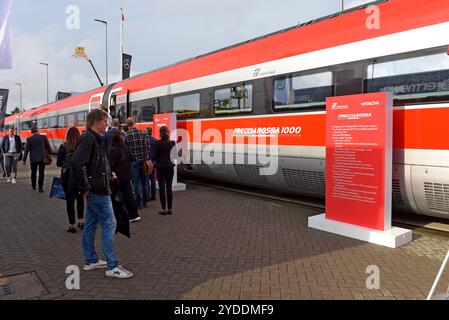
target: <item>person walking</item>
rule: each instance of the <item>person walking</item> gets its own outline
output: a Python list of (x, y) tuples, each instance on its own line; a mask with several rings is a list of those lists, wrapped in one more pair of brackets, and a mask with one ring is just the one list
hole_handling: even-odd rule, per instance
[(23, 163), (25, 166), (29, 153), (30, 157), (31, 175), (31, 179), (32, 189), (36, 190), (37, 172), (39, 168), (39, 182), (38, 180), (39, 194), (44, 192), (43, 188), (45, 175), (45, 171), (44, 156), (51, 153), (51, 148), (47, 137), (38, 133), (37, 127), (32, 127), (31, 130), (32, 136), (28, 138), (26, 143), (25, 152), (23, 159)]
[[(72, 169), (75, 177), (77, 177), (77, 186), (78, 190), (87, 200), (86, 220), (83, 235), (82, 245), (86, 263), (84, 266), (84, 271), (89, 271), (103, 268), (107, 268), (105, 274), (108, 277), (112, 277), (124, 279), (133, 277), (133, 273), (127, 270), (119, 264), (114, 244), (114, 239), (117, 222), (114, 215), (111, 197), (110, 184), (110, 180), (118, 177), (111, 171), (107, 153), (104, 147), (103, 136), (107, 126), (108, 114), (100, 109), (95, 109), (88, 114), (87, 119), (87, 131), (80, 138), (72, 160)], [(107, 262), (100, 260), (95, 250), (95, 235), (98, 224), (100, 224), (103, 232), (102, 239), (103, 249)]]
[(131, 164), (132, 180), (136, 197), (138, 208), (147, 207), (148, 181), (148, 177), (144, 175), (143, 168), (145, 162), (150, 160), (148, 140), (145, 134), (139, 130), (135, 128), (135, 120), (132, 118), (128, 118), (127, 123), (129, 130), (125, 135), (125, 142), (127, 143), (131, 157)]
[(65, 143), (62, 143), (58, 151), (57, 160), (57, 166), (62, 168), (61, 171), (61, 179), (66, 197), (66, 207), (69, 223), (69, 227), (67, 231), (70, 233), (76, 233), (77, 229), (75, 226), (75, 201), (76, 203), (78, 222), (78, 229), (83, 231), (84, 225), (84, 198), (76, 189), (76, 180), (72, 173), (72, 164), (76, 146), (80, 137), (80, 133), (78, 129), (73, 127), (68, 130)]
[[(154, 169), (151, 174), (149, 176), (149, 184), (148, 201), (155, 201), (156, 199), (156, 173)], [(146, 129), (146, 133), (148, 137), (150, 152), (150, 158), (153, 159), (152, 155), (156, 153), (156, 149), (155, 151), (157, 139), (153, 137), (152, 133), (153, 129), (149, 127), (147, 128)], [(153, 167), (155, 167), (155, 162), (156, 161), (152, 160), (153, 164)]]
[(164, 126), (160, 128), (160, 140), (156, 142), (155, 149), (155, 154), (152, 156), (156, 164), (159, 187), (160, 200), (163, 211), (159, 212), (160, 215), (172, 215), (173, 194), (172, 189), (174, 174), (174, 164), (171, 159), (171, 153), (174, 147), (176, 149), (176, 143), (170, 140), (170, 133), (167, 127)]
[(123, 202), (128, 212), (130, 222), (136, 222), (142, 220), (138, 213), (137, 204), (135, 198), (131, 181), (130, 159), (129, 150), (122, 135), (117, 131), (112, 138), (112, 144), (111, 148), (108, 152), (108, 154), (112, 172), (116, 173), (120, 190), (123, 197)]
[(19, 135), (15, 135), (15, 128), (9, 128), (7, 137), (6, 135), (2, 140), (1, 147), (3, 153), (5, 165), (7, 180), (8, 183), (16, 184), (17, 174), (17, 165), (22, 155), (22, 141)]

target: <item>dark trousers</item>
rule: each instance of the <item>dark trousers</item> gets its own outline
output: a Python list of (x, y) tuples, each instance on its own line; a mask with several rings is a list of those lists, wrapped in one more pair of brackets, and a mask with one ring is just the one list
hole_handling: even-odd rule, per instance
[(148, 178), (149, 178), (149, 189), (147, 201), (154, 200), (156, 199), (156, 178), (155, 171), (157, 170), (153, 170), (153, 171)]
[(3, 155), (0, 155), (0, 163), (2, 170), (3, 174), (6, 174), (6, 170), (5, 168)]
[(172, 187), (174, 175), (174, 167), (162, 167), (157, 169), (157, 174), (159, 186), (160, 199), (163, 211), (168, 207), (168, 211), (172, 209), (173, 197)]
[(41, 162), (33, 163), (31, 163), (31, 180), (33, 189), (37, 188), (36, 187), (37, 170), (39, 169), (39, 178), (38, 185), (40, 190), (43, 189), (45, 173), (45, 166), (42, 160)]
[(75, 224), (75, 201), (77, 202), (77, 206), (78, 220), (84, 219), (84, 200), (83, 196), (78, 193), (66, 193), (66, 202), (67, 212), (70, 226)]
[(128, 212), (130, 221), (139, 217), (137, 203), (134, 195), (133, 188), (131, 181), (127, 180), (129, 181), (121, 181), (119, 182), (120, 190), (123, 196), (123, 201), (126, 208)]

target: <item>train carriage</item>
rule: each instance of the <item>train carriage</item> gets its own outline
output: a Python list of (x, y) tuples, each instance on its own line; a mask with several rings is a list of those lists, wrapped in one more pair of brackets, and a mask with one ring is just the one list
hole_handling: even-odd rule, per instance
[[(262, 135), (273, 128), (281, 128), (277, 140), (277, 151), (279, 155), (279, 169), (275, 175), (264, 176), (259, 174), (261, 164), (248, 161), (243, 164), (209, 164), (202, 162), (182, 166), (181, 173), (276, 190), (287, 193), (323, 197), (325, 192), (325, 102), (327, 97), (373, 92), (390, 91), (394, 93), (394, 138), (393, 203), (396, 209), (411, 213), (449, 218), (449, 65), (449, 4), (447, 0), (392, 0), (373, 3), (379, 8), (380, 29), (366, 23), (377, 11), (369, 11), (363, 6), (310, 22), (137, 76), (121, 82), (31, 110), (6, 119), (6, 126), (18, 126), (23, 139), (30, 135), (29, 129), (34, 124), (49, 137), (55, 151), (64, 138), (67, 129), (72, 126), (84, 127), (86, 112), (103, 104), (115, 108), (118, 118), (123, 122), (130, 116), (137, 117), (140, 129), (151, 126), (154, 114), (173, 112), (178, 113), (178, 127), (187, 130), (190, 138), (188, 143), (192, 158), (213, 142), (223, 146), (220, 157), (235, 157), (240, 151), (247, 161), (253, 151), (251, 139), (241, 140), (242, 148), (237, 148), (237, 141), (214, 141), (203, 132), (213, 129), (224, 137), (229, 130), (240, 136)], [(195, 128), (200, 128), (200, 134), (195, 134)]]

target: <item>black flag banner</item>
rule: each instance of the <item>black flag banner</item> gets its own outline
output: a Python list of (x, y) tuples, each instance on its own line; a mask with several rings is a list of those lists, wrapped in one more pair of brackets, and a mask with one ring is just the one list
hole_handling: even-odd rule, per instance
[(3, 131), (4, 129), (4, 123), (6, 115), (7, 103), (9, 91), (8, 89), (0, 89), (0, 131)]
[(128, 79), (130, 77), (131, 65), (132, 60), (132, 56), (127, 54), (123, 54), (122, 59), (122, 72), (123, 78), (122, 80)]

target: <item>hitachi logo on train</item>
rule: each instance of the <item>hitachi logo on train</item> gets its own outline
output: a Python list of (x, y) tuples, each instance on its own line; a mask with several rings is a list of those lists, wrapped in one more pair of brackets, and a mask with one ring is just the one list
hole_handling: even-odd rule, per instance
[(371, 101), (369, 102), (363, 102), (362, 101), (361, 106), (378, 106), (380, 105), (380, 101)]
[(338, 116), (338, 120), (358, 120), (362, 118), (370, 118), (372, 117), (372, 113), (358, 113), (356, 114), (342, 114)]

